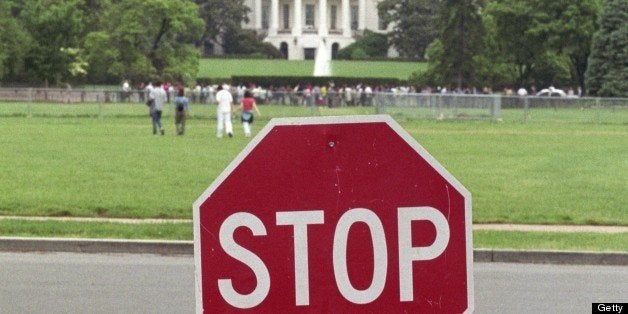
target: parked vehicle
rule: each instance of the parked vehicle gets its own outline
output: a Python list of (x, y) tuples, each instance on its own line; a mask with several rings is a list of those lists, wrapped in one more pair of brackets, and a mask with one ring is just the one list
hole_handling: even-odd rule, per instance
[(568, 95), (561, 89), (557, 89), (552, 86), (548, 87), (550, 88), (543, 89), (535, 94), (537, 95), (535, 96), (548, 97), (565, 97)]

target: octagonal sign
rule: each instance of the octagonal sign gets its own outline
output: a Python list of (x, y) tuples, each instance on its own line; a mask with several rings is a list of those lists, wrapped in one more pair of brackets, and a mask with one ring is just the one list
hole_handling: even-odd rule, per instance
[(197, 312), (221, 313), (242, 311), (283, 313), (302, 312), (326, 312), (349, 313), (357, 312), (460, 313), (473, 311), (472, 245), (471, 230), (471, 197), (468, 191), (389, 116), (362, 116), (288, 119), (272, 119), (194, 204), (194, 223)]

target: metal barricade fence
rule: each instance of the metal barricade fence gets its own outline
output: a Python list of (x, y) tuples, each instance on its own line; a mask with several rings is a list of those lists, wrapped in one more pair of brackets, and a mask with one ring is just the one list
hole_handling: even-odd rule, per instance
[[(331, 91), (326, 94), (254, 89), (253, 94), (260, 108), (267, 107), (266, 111), (270, 110), (268, 117), (362, 114), (388, 114), (397, 119), (468, 120), (496, 120), (519, 121), (523, 123), (546, 122), (574, 122), (628, 124), (628, 98), (553, 97), (447, 94), (395, 93), (379, 92), (370, 94), (353, 92), (349, 93)], [(124, 91), (99, 88), (66, 89), (20, 88), (0, 88), (0, 116), (81, 116), (102, 118), (112, 116), (145, 116), (147, 112), (146, 102), (148, 94), (143, 90)], [(190, 89), (186, 95), (190, 100), (195, 117), (215, 117), (215, 92), (206, 90), (199, 92)], [(242, 95), (234, 90), (232, 92), (237, 105)], [(168, 101), (171, 108), (174, 98), (174, 93), (170, 93)], [(173, 113), (172, 109), (166, 109), (164, 115), (169, 115)]]

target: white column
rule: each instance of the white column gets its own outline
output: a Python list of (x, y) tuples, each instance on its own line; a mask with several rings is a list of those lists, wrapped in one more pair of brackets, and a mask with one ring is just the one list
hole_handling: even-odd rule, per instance
[(350, 16), (350, 5), (349, 0), (342, 0), (342, 13), (341, 22), (343, 34), (344, 37), (351, 37), (352, 31), (351, 33)]
[(358, 17), (358, 30), (363, 30), (365, 29), (366, 11), (366, 0), (359, 0)]
[(327, 17), (327, 0), (320, 0), (319, 3), (319, 17), (318, 35), (321, 36), (327, 36), (328, 34)]
[(254, 0), (255, 8), (255, 23), (254, 25), (256, 30), (261, 30), (262, 28), (262, 0)]
[(297, 36), (301, 36), (302, 34), (302, 1), (300, 0), (294, 0), (294, 22), (292, 30), (292, 35)]
[(277, 35), (278, 28), (279, 24), (279, 1), (277, 0), (271, 0), (271, 11), (269, 35), (273, 36)]

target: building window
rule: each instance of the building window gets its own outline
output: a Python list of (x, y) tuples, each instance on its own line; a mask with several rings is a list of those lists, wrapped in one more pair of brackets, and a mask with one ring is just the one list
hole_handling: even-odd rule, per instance
[(330, 10), (330, 29), (332, 30), (336, 30), (337, 26), (336, 19), (337, 21), (337, 6), (335, 5), (331, 5)]
[(307, 28), (314, 28), (315, 22), (315, 6), (312, 4), (307, 4), (305, 8), (305, 24)]
[(350, 11), (351, 17), (351, 29), (353, 30), (357, 30), (358, 28), (358, 21), (359, 11), (358, 6), (351, 6)]
[(262, 8), (262, 17), (261, 15), (262, 21), (262, 29), (268, 29), (269, 27), (269, 6), (267, 5), (263, 5)]
[(337, 55), (339, 48), (339, 44), (337, 43), (333, 43), (332, 46), (331, 55), (332, 53), (332, 58), (333, 60), (337, 59)]
[(286, 5), (283, 5), (283, 29), (290, 29), (290, 7), (288, 4), (284, 4)]
[(288, 44), (286, 42), (282, 42), (280, 45), (280, 51), (284, 59), (288, 59)]
[(314, 48), (304, 48), (304, 59), (307, 60), (313, 60), (315, 59), (316, 49)]

